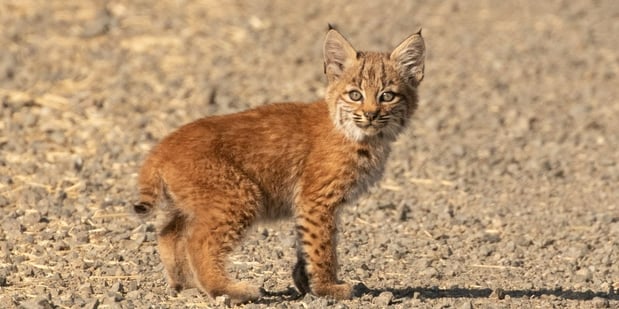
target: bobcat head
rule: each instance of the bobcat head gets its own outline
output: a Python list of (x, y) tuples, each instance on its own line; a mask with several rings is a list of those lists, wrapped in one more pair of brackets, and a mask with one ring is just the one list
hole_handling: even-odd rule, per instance
[(358, 52), (336, 29), (330, 29), (326, 36), (323, 49), (325, 74), (328, 80), (325, 100), (329, 106), (332, 119), (336, 127), (349, 138), (355, 141), (362, 141), (375, 137), (392, 140), (406, 127), (418, 101), (417, 88), (424, 75), (425, 45), (420, 31), (410, 36), (397, 46), (390, 54), (378, 52)]

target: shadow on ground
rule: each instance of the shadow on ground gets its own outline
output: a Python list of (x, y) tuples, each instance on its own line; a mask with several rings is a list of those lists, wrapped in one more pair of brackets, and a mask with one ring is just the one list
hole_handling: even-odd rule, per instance
[(499, 299), (503, 299), (507, 296), (514, 298), (549, 296), (555, 296), (563, 299), (572, 300), (590, 300), (596, 297), (612, 300), (619, 300), (619, 295), (612, 290), (605, 292), (595, 291), (589, 290), (583, 291), (563, 290), (562, 288), (548, 289), (533, 289), (511, 290), (483, 288), (453, 288), (443, 289), (431, 287), (408, 287), (399, 289), (395, 288), (375, 289), (371, 289), (362, 284), (358, 284), (355, 288), (356, 291), (355, 296), (359, 297), (368, 294), (373, 296), (377, 296), (384, 292), (390, 292), (394, 295), (394, 299), (409, 298), (417, 297), (430, 299), (443, 298), (480, 298), (495, 297)]
[[(432, 287), (415, 287), (395, 288), (373, 289), (369, 288), (363, 284), (357, 284), (354, 289), (354, 297), (357, 298), (369, 295), (376, 297), (385, 292), (391, 292), (393, 295), (393, 303), (397, 303), (404, 299), (411, 298), (431, 299), (448, 298), (485, 298), (494, 297), (498, 299), (504, 299), (507, 295), (511, 298), (526, 298), (546, 296), (553, 296), (568, 300), (591, 300), (596, 297), (609, 300), (619, 301), (619, 295), (613, 290), (606, 292), (588, 290), (584, 291), (564, 290), (560, 287), (553, 289), (524, 289), (506, 290), (499, 288), (495, 289), (485, 288), (452, 288), (444, 289)], [(287, 290), (279, 291), (266, 292), (266, 297), (257, 303), (269, 304), (286, 300), (287, 301), (299, 299), (305, 296), (300, 294), (293, 288), (288, 288)]]

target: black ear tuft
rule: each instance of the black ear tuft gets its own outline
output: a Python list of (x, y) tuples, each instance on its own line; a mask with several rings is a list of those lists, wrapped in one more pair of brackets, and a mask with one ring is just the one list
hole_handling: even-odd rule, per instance
[(331, 23), (328, 23), (328, 31), (331, 30), (337, 30), (335, 25)]
[(410, 36), (397, 46), (390, 55), (390, 58), (395, 61), (401, 75), (415, 85), (419, 84), (424, 77), (425, 59), (425, 45), (424, 40), (421, 34), (421, 29), (418, 32)]
[(323, 52), (325, 68), (325, 72), (329, 80), (332, 81), (339, 78), (342, 73), (357, 59), (357, 52), (347, 40), (335, 29), (332, 29), (327, 32), (323, 48)]

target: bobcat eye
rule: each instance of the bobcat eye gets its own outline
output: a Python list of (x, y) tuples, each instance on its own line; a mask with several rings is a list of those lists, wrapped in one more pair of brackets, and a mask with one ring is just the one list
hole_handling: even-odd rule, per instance
[(388, 91), (387, 92), (383, 92), (380, 96), (380, 101), (383, 102), (390, 102), (395, 99), (395, 93)]
[(363, 96), (362, 95), (359, 91), (355, 90), (353, 90), (348, 93), (349, 98), (353, 101), (359, 101), (361, 100)]

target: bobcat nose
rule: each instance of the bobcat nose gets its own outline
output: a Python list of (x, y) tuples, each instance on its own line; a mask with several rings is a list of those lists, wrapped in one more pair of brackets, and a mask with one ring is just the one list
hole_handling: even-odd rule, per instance
[(372, 121), (376, 119), (378, 115), (378, 111), (366, 111), (365, 110), (364, 115), (369, 121)]

